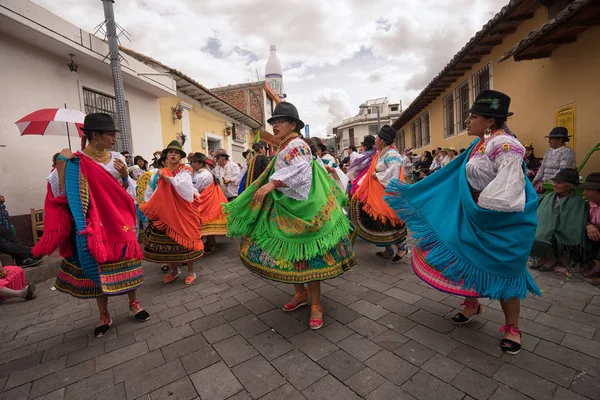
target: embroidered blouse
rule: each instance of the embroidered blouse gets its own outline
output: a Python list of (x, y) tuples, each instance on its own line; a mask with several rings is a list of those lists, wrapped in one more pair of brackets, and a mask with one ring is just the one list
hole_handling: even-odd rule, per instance
[(192, 182), (196, 190), (200, 193), (206, 188), (212, 184), (214, 180), (212, 173), (206, 169), (201, 169), (193, 173)]
[(396, 149), (392, 147), (383, 150), (379, 155), (375, 169), (378, 179), (383, 186), (387, 186), (391, 179), (399, 177), (402, 166), (403, 165), (401, 156)]
[(466, 166), (466, 175), (469, 184), (474, 191), (479, 192), (478, 206), (487, 209), (508, 212), (519, 212), (524, 210), (525, 204), (525, 178), (523, 170), (523, 160), (525, 149), (517, 139), (505, 133), (495, 134), (480, 146), (474, 149)]
[[(345, 173), (338, 167), (334, 167), (334, 173), (329, 173), (326, 168), (326, 164), (324, 163), (322, 159), (317, 156), (317, 162), (327, 171), (329, 175), (337, 184), (343, 192), (346, 192), (349, 181), (349, 179)], [(332, 166), (329, 163), (328, 166)]]
[(576, 156), (574, 151), (568, 146), (564, 146), (555, 149), (553, 148), (548, 149), (545, 154), (541, 165), (533, 181), (534, 182), (542, 182), (554, 178), (559, 171), (565, 168), (576, 168)]
[[(98, 163), (101, 166), (108, 172), (120, 183), (122, 180), (120, 173), (116, 169), (114, 165), (114, 160), (119, 159), (126, 164), (126, 161), (123, 155), (117, 152), (111, 152), (111, 160), (108, 164)], [(64, 191), (60, 192), (59, 187), (60, 187), (58, 173), (56, 169), (54, 169), (47, 178), (47, 180), (50, 184), (52, 192), (55, 197), (65, 193)], [(134, 200), (136, 196), (136, 183), (128, 174), (127, 178), (128, 182), (127, 192)], [(88, 156), (83, 153), (83, 156)]]
[(312, 155), (310, 149), (304, 140), (300, 138), (294, 138), (282, 149), (277, 154), (274, 168), (275, 172), (269, 177), (270, 181), (281, 181), (288, 187), (278, 187), (277, 189), (290, 198), (297, 200), (307, 200), (310, 190), (312, 182), (312, 171), (311, 167)]
[[(198, 192), (192, 182), (193, 169), (188, 165), (181, 164), (173, 171), (174, 177), (168, 177), (168, 178), (178, 194), (185, 200), (189, 202), (194, 202), (194, 197)], [(148, 201), (152, 196), (157, 187), (157, 183), (159, 178), (158, 171), (160, 170), (155, 170), (152, 178), (146, 189), (145, 196), (145, 201)]]

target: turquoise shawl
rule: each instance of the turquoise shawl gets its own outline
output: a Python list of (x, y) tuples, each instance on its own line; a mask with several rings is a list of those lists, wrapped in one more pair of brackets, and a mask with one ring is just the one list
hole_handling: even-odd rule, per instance
[(429, 251), (426, 261), (441, 272), (451, 282), (462, 282), (463, 287), (476, 290), (483, 297), (498, 299), (525, 298), (528, 291), (541, 295), (532, 277), (527, 270), (526, 265), (535, 237), (537, 224), (537, 196), (530, 182), (526, 179), (526, 204), (523, 212), (502, 212), (480, 208), (473, 199), (466, 175), (466, 165), (473, 147), (478, 143), (479, 139), (472, 143), (469, 149), (443, 168), (416, 184), (408, 185), (395, 179), (387, 186), (385, 199), (410, 228), (419, 248)]

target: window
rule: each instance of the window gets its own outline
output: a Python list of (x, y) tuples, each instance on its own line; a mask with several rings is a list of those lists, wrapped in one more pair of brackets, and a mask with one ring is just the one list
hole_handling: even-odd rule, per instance
[(443, 101), (444, 117), (444, 137), (449, 137), (455, 135), (454, 111), (454, 93), (450, 93), (445, 97)]
[(232, 130), (232, 135), (234, 140), (240, 142), (246, 142), (247, 133), (246, 129), (242, 126), (235, 123), (233, 123)]
[(487, 64), (481, 69), (473, 75), (472, 79), (473, 95), (474, 100), (480, 92), (484, 90), (490, 89), (490, 64)]
[[(411, 127), (412, 139), (412, 143), (413, 147), (418, 148), (430, 145), (430, 120), (429, 113), (425, 112), (422, 116), (413, 121)], [(405, 147), (401, 144), (401, 148)]]
[(456, 124), (457, 128), (456, 131), (460, 133), (466, 129), (466, 120), (468, 116), (468, 111), (470, 103), (469, 94), (469, 88), (468, 81), (464, 81), (460, 86), (456, 88), (455, 92), (456, 102)]
[(354, 128), (349, 128), (349, 137), (350, 145), (355, 145)]
[(376, 125), (369, 125), (368, 128), (368, 134), (375, 136), (377, 135), (378, 129), (377, 130), (378, 126)]
[[(124, 129), (118, 125), (120, 125), (117, 111), (116, 100), (113, 96), (108, 95), (85, 88), (83, 88), (84, 108), (87, 114), (100, 112), (109, 114), (114, 120), (118, 128), (125, 132), (122, 132), (116, 136), (116, 143), (114, 149), (114, 151), (120, 152), (126, 149), (131, 149), (131, 138), (127, 136), (126, 132), (131, 130), (129, 129)], [(126, 102), (127, 113), (129, 114), (128, 103)]]
[(265, 120), (268, 120), (273, 114), (273, 102), (271, 98), (265, 95)]
[(390, 109), (391, 112), (397, 112), (398, 110), (398, 106), (391, 106)]
[(403, 129), (398, 133), (397, 137), (398, 149), (401, 151), (406, 148), (406, 143), (405, 130)]
[(430, 121), (429, 112), (425, 112), (421, 118), (421, 126), (422, 142), (422, 146), (426, 146), (430, 144)]

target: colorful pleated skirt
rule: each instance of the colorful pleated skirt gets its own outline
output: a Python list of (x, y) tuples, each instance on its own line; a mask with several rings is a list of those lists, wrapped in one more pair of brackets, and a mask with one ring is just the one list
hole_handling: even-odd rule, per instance
[(224, 215), (224, 217), (216, 220), (202, 223), (201, 226), (202, 236), (225, 236), (227, 233), (227, 219)]
[(156, 263), (184, 263), (193, 261), (203, 256), (204, 250), (193, 250), (185, 247), (176, 242), (163, 231), (158, 229), (150, 222), (142, 238), (143, 251), (145, 260)]
[(444, 277), (441, 271), (430, 265), (426, 261), (428, 251), (423, 250), (416, 246), (413, 248), (412, 259), (412, 266), (415, 273), (424, 281), (433, 287), (441, 291), (451, 294), (463, 297), (470, 297), (477, 298), (482, 296), (473, 289), (464, 287), (461, 282), (453, 282)]
[(346, 237), (322, 255), (314, 257), (308, 260), (290, 261), (283, 259), (275, 259), (250, 238), (246, 237), (241, 239), (240, 252), (240, 258), (244, 266), (257, 275), (268, 279), (285, 283), (299, 284), (335, 278), (342, 274), (357, 263), (350, 237)]
[(350, 217), (355, 229), (354, 236), (379, 246), (388, 246), (401, 243), (406, 240), (407, 234), (407, 230), (405, 225), (400, 226), (396, 226), (376, 220), (363, 210), (363, 204), (355, 195), (350, 202)]
[(136, 289), (143, 284), (143, 271), (141, 261), (135, 259), (113, 263), (102, 264), (99, 266), (100, 274), (100, 285), (90, 279), (86, 278), (81, 268), (80, 268), (76, 257), (70, 257), (63, 260), (61, 267), (59, 269), (55, 285), (56, 289), (77, 298), (96, 298), (105, 295), (120, 295)]

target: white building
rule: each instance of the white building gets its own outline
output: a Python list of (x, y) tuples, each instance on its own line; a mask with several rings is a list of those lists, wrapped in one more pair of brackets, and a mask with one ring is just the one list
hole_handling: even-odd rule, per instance
[[(114, 115), (116, 108), (110, 64), (104, 58), (108, 53), (108, 44), (102, 40), (62, 19), (28, 0), (0, 0), (0, 86), (2, 90), (0, 104), (0, 169), (2, 176), (0, 183), (0, 194), (5, 195), (7, 208), (21, 240), (27, 242), (31, 239), (30, 208), (43, 208), (46, 185), (45, 179), (50, 171), (53, 154), (68, 146), (67, 136), (21, 136), (14, 122), (37, 109), (66, 107), (87, 112), (107, 112)], [(142, 155), (150, 159), (154, 150), (162, 147), (161, 125), (158, 98), (176, 94), (174, 81), (170, 76), (158, 75), (155, 70), (124, 54), (122, 69), (132, 137), (133, 153)], [(67, 65), (70, 61), (70, 54), (74, 55), (73, 60), (78, 66), (77, 72), (71, 72)], [(101, 2), (92, 12), (97, 12), (100, 23), (104, 18)], [(72, 137), (73, 151), (79, 148), (80, 140)]]
[(276, 52), (276, 45), (270, 45), (270, 55), (268, 59), (267, 63), (265, 67), (265, 80), (277, 95), (282, 99), (286, 97), (284, 88), (283, 83), (283, 77), (282, 68)]
[(389, 103), (387, 97), (368, 100), (359, 107), (359, 112), (356, 116), (349, 118), (343, 120), (341, 124), (333, 128), (333, 133), (336, 137), (337, 151), (339, 157), (345, 157), (348, 153), (348, 147), (353, 145), (359, 148), (364, 137), (370, 134), (376, 135), (378, 128), (378, 118), (377, 114), (379, 110), (379, 117), (380, 127), (386, 124), (390, 125), (399, 117), (402, 111), (401, 107), (401, 103)]

